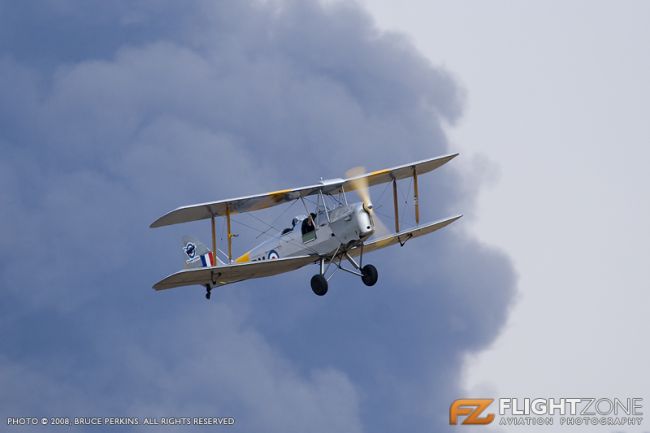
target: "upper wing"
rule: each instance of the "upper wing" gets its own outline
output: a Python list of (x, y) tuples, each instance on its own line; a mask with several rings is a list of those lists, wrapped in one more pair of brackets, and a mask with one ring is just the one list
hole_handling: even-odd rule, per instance
[(210, 218), (214, 216), (221, 216), (227, 214), (227, 209), (232, 214), (260, 210), (288, 202), (299, 198), (317, 194), (321, 191), (325, 194), (334, 194), (344, 191), (356, 190), (358, 184), (357, 180), (361, 178), (367, 178), (369, 186), (413, 176), (414, 172), (419, 175), (433, 170), (441, 166), (458, 155), (457, 153), (414, 162), (391, 168), (376, 171), (346, 179), (335, 179), (322, 181), (318, 184), (291, 189), (280, 190), (267, 193), (203, 203), (180, 207), (160, 217), (149, 226), (152, 228)]
[(281, 204), (303, 197), (316, 194), (323, 188), (323, 193), (330, 193), (330, 189), (340, 189), (341, 180), (334, 185), (325, 185), (321, 184), (282, 190), (261, 194), (203, 203), (180, 207), (164, 215), (153, 222), (150, 226), (152, 228), (210, 218), (213, 216), (219, 216), (226, 215), (226, 208), (233, 214), (260, 210)]
[[(372, 242), (368, 243), (363, 246), (363, 252), (366, 253), (399, 243), (403, 245), (407, 241), (412, 238), (422, 236), (431, 233), (444, 227), (452, 223), (462, 217), (462, 215), (458, 215), (453, 217), (423, 225), (416, 228), (400, 231), (399, 233), (383, 237)], [(361, 254), (361, 247), (357, 247), (348, 252), (354, 256)]]
[(294, 270), (316, 261), (319, 258), (315, 256), (297, 256), (258, 262), (251, 262), (239, 264), (224, 265), (208, 268), (189, 269), (179, 271), (165, 278), (154, 285), (153, 288), (157, 290), (161, 290), (190, 285), (205, 285), (211, 283), (221, 285), (248, 279), (270, 276)]
[(411, 177), (416, 173), (418, 175), (426, 173), (438, 168), (456, 157), (458, 153), (431, 158), (410, 163), (391, 168), (379, 170), (346, 179), (343, 183), (343, 187), (347, 191), (356, 189), (362, 183), (356, 182), (358, 179), (365, 178), (367, 179), (368, 186), (373, 186), (379, 184), (401, 179)]

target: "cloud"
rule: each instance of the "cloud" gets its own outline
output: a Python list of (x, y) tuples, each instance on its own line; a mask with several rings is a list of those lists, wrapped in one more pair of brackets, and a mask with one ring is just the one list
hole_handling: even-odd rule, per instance
[[(427, 62), (402, 36), (379, 32), (365, 13), (351, 5), (309, 2), (185, 2), (182, 8), (171, 2), (85, 3), (69, 2), (4, 4), (0, 70), (1, 205), (0, 280), (3, 290), (1, 348), (2, 417), (21, 414), (86, 416), (101, 415), (235, 416), (242, 431), (346, 431), (443, 430), (448, 402), (457, 396), (463, 355), (489, 344), (501, 328), (514, 291), (514, 273), (507, 257), (454, 228), (366, 258), (380, 269), (380, 284), (371, 290), (348, 276), (337, 276), (327, 297), (315, 298), (307, 286), (312, 270), (230, 286), (218, 291), (212, 304), (204, 302), (198, 287), (157, 294), (148, 289), (153, 281), (179, 267), (177, 239), (184, 228), (148, 230), (149, 222), (177, 205), (315, 182), (320, 177), (341, 176), (350, 166), (384, 167), (451, 151), (443, 131), (461, 115), (463, 94), (448, 72)], [(423, 219), (434, 219), (469, 209), (477, 180), (460, 175), (451, 165), (421, 180)], [(235, 248), (256, 239), (243, 233)], [(241, 215), (239, 229), (252, 222)], [(204, 224), (189, 226), (206, 234)], [(35, 29), (28, 38), (22, 29)]]

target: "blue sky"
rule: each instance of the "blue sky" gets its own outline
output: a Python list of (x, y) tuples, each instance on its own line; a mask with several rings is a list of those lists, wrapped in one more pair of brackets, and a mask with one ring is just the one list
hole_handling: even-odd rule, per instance
[[(458, 150), (447, 141), (445, 130), (461, 118), (466, 95), (448, 71), (430, 64), (402, 35), (380, 32), (366, 13), (354, 6), (340, 4), (324, 6), (312, 1), (260, 2), (85, 2), (0, 2), (0, 186), (0, 285), (4, 299), (0, 306), (0, 415), (11, 416), (235, 416), (240, 431), (444, 431), (449, 402), (459, 396), (463, 356), (491, 343), (503, 325), (515, 291), (516, 276), (507, 255), (467, 234), (460, 223), (432, 236), (372, 256), (380, 271), (380, 283), (371, 290), (345, 275), (334, 279), (327, 297), (315, 298), (308, 286), (312, 268), (284, 276), (227, 286), (206, 303), (199, 287), (154, 294), (150, 284), (180, 267), (179, 237), (186, 229), (207, 239), (207, 224), (150, 231), (148, 226), (157, 216), (179, 205), (312, 183), (320, 177), (339, 177), (351, 166), (364, 165), (374, 169)], [(462, 174), (451, 164), (421, 181), (423, 220), (433, 220), (461, 212), (472, 217), (483, 171)], [(245, 250), (243, 235), (234, 248)]]

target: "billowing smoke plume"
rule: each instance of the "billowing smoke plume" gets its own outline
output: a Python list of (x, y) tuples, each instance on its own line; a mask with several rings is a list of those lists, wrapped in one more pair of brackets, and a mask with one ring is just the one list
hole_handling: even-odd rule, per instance
[[(453, 124), (462, 111), (462, 92), (447, 72), (430, 64), (401, 36), (379, 32), (365, 13), (345, 3), (324, 6), (314, 1), (246, 2), (71, 1), (55, 2), (3, 2), (0, 6), (0, 249), (0, 415), (7, 416), (235, 416), (235, 431), (444, 431), (447, 406), (457, 395), (463, 354), (486, 346), (501, 328), (515, 288), (512, 267), (505, 256), (462, 233), (462, 220), (441, 232), (368, 257), (380, 270), (380, 284), (369, 289), (347, 275), (336, 276), (326, 297), (317, 299), (307, 286), (314, 268), (275, 278), (237, 284), (217, 291), (209, 304), (197, 287), (157, 294), (150, 284), (179, 267), (178, 237), (186, 227), (150, 230), (147, 225), (160, 214), (178, 205), (313, 183), (320, 177), (340, 177), (348, 167), (362, 165), (374, 169), (454, 151), (446, 142), (443, 124)], [(421, 180), (423, 221), (469, 212), (474, 192), (451, 164)], [(205, 223), (188, 228), (205, 234)]]

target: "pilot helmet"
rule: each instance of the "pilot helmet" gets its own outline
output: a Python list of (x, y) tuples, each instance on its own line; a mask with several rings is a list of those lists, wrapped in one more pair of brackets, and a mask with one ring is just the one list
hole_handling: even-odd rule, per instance
[(301, 221), (305, 219), (307, 217), (304, 215), (297, 215), (299, 216), (294, 217), (292, 221), (292, 226), (296, 227), (294, 226), (297, 224)]

